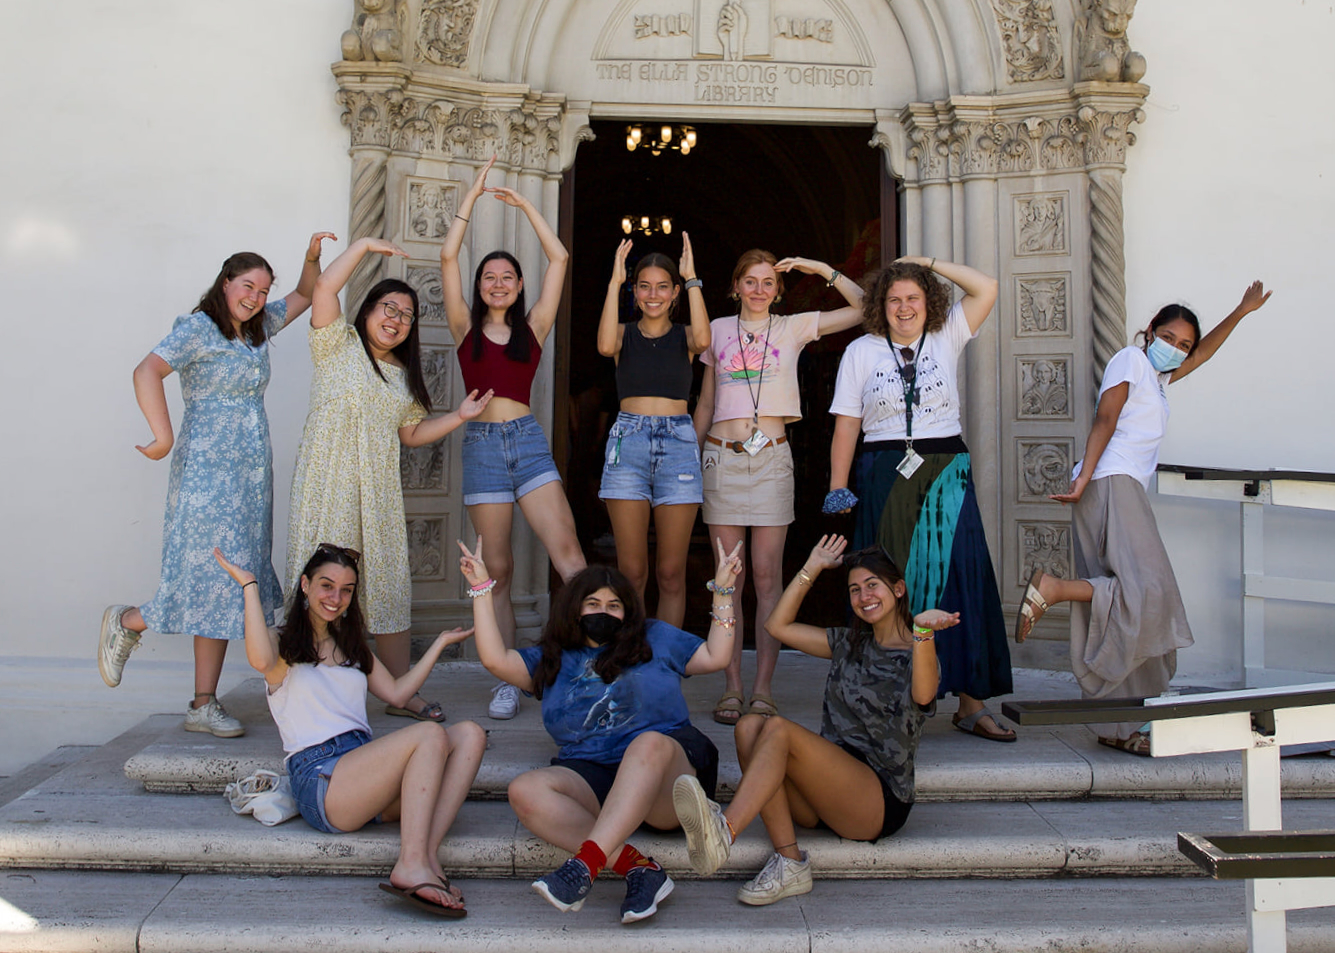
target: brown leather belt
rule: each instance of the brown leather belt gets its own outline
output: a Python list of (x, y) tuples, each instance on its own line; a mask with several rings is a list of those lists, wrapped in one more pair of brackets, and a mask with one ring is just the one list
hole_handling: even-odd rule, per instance
[[(709, 434), (704, 437), (706, 442), (718, 446), (730, 449), (737, 453), (745, 453), (746, 449), (743, 441), (726, 441)], [(776, 438), (770, 437), (770, 445), (779, 445), (787, 442), (788, 437), (784, 434)]]

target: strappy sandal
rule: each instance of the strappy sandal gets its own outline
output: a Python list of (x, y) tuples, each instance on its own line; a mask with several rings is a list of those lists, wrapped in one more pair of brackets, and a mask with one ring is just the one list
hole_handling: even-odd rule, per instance
[(1099, 744), (1138, 756), (1151, 757), (1150, 735), (1143, 731), (1137, 731), (1125, 739), (1113, 737), (1098, 737)]
[[(1015, 731), (1008, 729), (1002, 729), (996, 721), (996, 716), (985, 706), (969, 715), (962, 718), (958, 712), (952, 717), (952, 724), (960, 730), (984, 739), (999, 742), (1016, 742), (1018, 737)], [(998, 727), (991, 729), (981, 723), (983, 717), (992, 717), (994, 723)]]
[(740, 692), (728, 690), (721, 695), (713, 710), (713, 720), (717, 723), (735, 727), (741, 717), (743, 712), (743, 696)]
[(1017, 615), (1014, 637), (1017, 644), (1024, 642), (1037, 622), (1049, 608), (1049, 604), (1044, 600), (1038, 589), (1038, 584), (1044, 573), (1042, 569), (1035, 569), (1029, 578), (1024, 596)]
[(777, 704), (773, 698), (767, 694), (755, 692), (752, 696), (749, 707), (749, 714), (758, 714), (764, 716), (776, 716), (780, 713)]
[[(419, 711), (414, 711), (405, 707), (389, 706), (385, 707), (385, 714), (393, 716), (411, 718), (420, 721), (429, 721), (443, 724), (448, 719), (440, 703), (423, 699), (423, 706)], [(421, 698), (420, 694), (415, 694), (410, 698)]]

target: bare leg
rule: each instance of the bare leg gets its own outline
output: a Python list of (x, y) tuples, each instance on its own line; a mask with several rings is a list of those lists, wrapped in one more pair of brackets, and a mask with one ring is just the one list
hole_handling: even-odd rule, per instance
[(1049, 607), (1057, 603), (1066, 601), (1091, 602), (1094, 592), (1093, 585), (1084, 579), (1066, 580), (1044, 573), (1040, 578), (1037, 588)]
[(146, 631), (147, 625), (137, 607), (130, 607), (121, 614), (120, 621), (122, 626), (131, 631), (139, 633)]
[(588, 837), (597, 819), (600, 808), (596, 796), (586, 781), (570, 768), (554, 766), (528, 771), (513, 779), (508, 786), (508, 800), (513, 810), (527, 829), (542, 839), (573, 854)]
[(680, 744), (666, 735), (650, 731), (637, 736), (624, 755), (613, 785), (587, 839), (593, 840), (609, 859), (617, 857), (628, 837), (644, 822), (660, 829), (673, 829), (679, 826), (672, 800), (672, 786), (678, 775), (695, 773)]
[(867, 841), (879, 835), (884, 818), (884, 802), (878, 778), (870, 768), (834, 744), (782, 717), (745, 716), (734, 731), (743, 777), (736, 794), (724, 814), (735, 831), (740, 832), (759, 814), (776, 851), (791, 859), (800, 861), (794, 822), (810, 828), (820, 819), (842, 837)]
[(771, 694), (771, 682), (778, 660), (780, 645), (766, 630), (764, 624), (775, 607), (783, 591), (782, 566), (787, 526), (758, 526), (751, 529), (750, 562), (757, 599), (755, 634), (757, 670), (752, 693)]
[(467, 507), (470, 520), (477, 535), (483, 538), (486, 565), (496, 583), (493, 598), (497, 621), (506, 648), (514, 648), (516, 623), (510, 599), (510, 590), (513, 571), (513, 557), (511, 547), (511, 535), (513, 520), (513, 503), (477, 504)]
[[(733, 656), (725, 670), (726, 690), (742, 694), (741, 662), (745, 628), (742, 593), (745, 581), (746, 569), (738, 573), (735, 584), (735, 591), (732, 596), (733, 614), (736, 621), (734, 628)], [(708, 527), (711, 545), (717, 563), (718, 546), (712, 541), (719, 540), (722, 544), (722, 551), (728, 553), (745, 537), (746, 528), (737, 526), (719, 526), (711, 525)]]
[(656, 532), (656, 575), (659, 597), (654, 617), (680, 628), (684, 620), (686, 602), (685, 581), (691, 534), (699, 508), (698, 504), (665, 504), (652, 509)]
[(192, 705), (193, 709), (208, 704), (210, 697), (215, 697), (228, 645), (228, 640), (195, 636), (193, 640), (195, 671), (195, 695)]
[(628, 579), (643, 599), (648, 577), (648, 528), (650, 516), (650, 503), (646, 500), (610, 500), (606, 502), (616, 544), (617, 567)]
[(524, 516), (547, 551), (553, 565), (563, 580), (567, 580), (587, 566), (586, 561), (578, 540), (572, 512), (560, 481), (551, 481), (529, 492), (519, 499), (518, 503)]

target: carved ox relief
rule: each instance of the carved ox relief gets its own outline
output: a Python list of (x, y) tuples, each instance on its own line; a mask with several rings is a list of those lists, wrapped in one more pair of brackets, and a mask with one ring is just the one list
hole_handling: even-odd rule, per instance
[(1017, 334), (1023, 336), (1054, 335), (1069, 335), (1071, 331), (1068, 321), (1068, 306), (1067, 301), (1068, 275), (1026, 275), (1017, 278)]

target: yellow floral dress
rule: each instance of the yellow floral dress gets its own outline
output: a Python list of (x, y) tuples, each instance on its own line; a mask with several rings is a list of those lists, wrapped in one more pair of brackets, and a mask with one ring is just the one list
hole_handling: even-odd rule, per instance
[(378, 376), (355, 330), (342, 318), (322, 328), (311, 328), (309, 342), (314, 369), (309, 409), (297, 458), (291, 493), (286, 579), (288, 596), (296, 591), (302, 568), (320, 542), (349, 547), (361, 552), (358, 596), (369, 632), (387, 634), (409, 629), (411, 612), (411, 583), (400, 469), (399, 427), (416, 424), (425, 417), (425, 409), (410, 396), (404, 369), (386, 362), (377, 362), (386, 379)]

